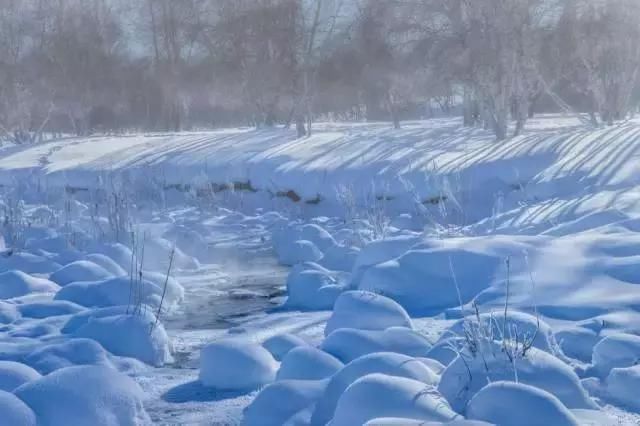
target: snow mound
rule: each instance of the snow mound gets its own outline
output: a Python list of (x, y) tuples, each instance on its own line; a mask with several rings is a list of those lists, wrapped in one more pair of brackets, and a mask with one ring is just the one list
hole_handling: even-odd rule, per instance
[(331, 378), (324, 393), (317, 403), (311, 419), (311, 424), (315, 426), (325, 425), (333, 416), (338, 401), (346, 389), (358, 379), (372, 373), (378, 373), (411, 379), (432, 386), (436, 385), (438, 380), (437, 375), (424, 364), (416, 359), (400, 354), (384, 352), (380, 352), (361, 357), (349, 363)]
[(41, 293), (56, 292), (59, 288), (59, 286), (49, 280), (42, 278), (37, 278), (29, 275), (21, 271), (12, 270), (0, 274), (0, 299), (8, 299), (22, 296), (34, 293)]
[(340, 295), (336, 301), (333, 312), (327, 323), (325, 330), (325, 337), (338, 328), (349, 328), (365, 330), (384, 330), (393, 326), (402, 327), (413, 328), (411, 320), (405, 310), (396, 302), (386, 297), (369, 292), (363, 291), (349, 291)]
[(331, 354), (343, 362), (347, 363), (364, 355), (377, 352), (394, 352), (411, 356), (422, 357), (426, 355), (432, 346), (430, 342), (422, 335), (410, 329), (403, 327), (392, 327), (385, 330), (362, 330), (342, 328), (331, 333), (321, 345), (321, 349)]
[(104, 254), (97, 253), (93, 253), (85, 256), (85, 260), (89, 261), (101, 267), (108, 272), (113, 276), (123, 276), (129, 274), (121, 266), (112, 259)]
[(200, 368), (199, 379), (204, 386), (225, 390), (236, 390), (247, 391), (252, 390), (274, 381), (278, 364), (268, 351), (261, 346), (233, 339), (226, 339), (209, 344), (202, 348), (200, 358)]
[(331, 247), (336, 246), (337, 243), (330, 233), (320, 226), (316, 224), (299, 224), (291, 223), (274, 230), (272, 237), (273, 244), (277, 253), (286, 252), (291, 249), (291, 241), (297, 241), (302, 240), (310, 242), (321, 251), (323, 252)]
[(595, 369), (602, 377), (606, 377), (609, 372), (614, 368), (620, 368), (629, 367), (640, 363), (640, 336), (628, 334), (615, 334), (606, 337), (597, 343), (594, 348), (593, 353), (592, 362)]
[(331, 426), (343, 426), (362, 425), (373, 419), (383, 417), (397, 417), (427, 421), (438, 421), (443, 422), (453, 420), (458, 416), (452, 411), (447, 402), (437, 391), (434, 387), (418, 381), (402, 377), (384, 375), (375, 373), (365, 376), (359, 379), (346, 389), (338, 401)]
[(8, 303), (0, 300), (0, 324), (8, 324), (13, 322), (20, 318), (21, 315), (16, 305), (12, 303)]
[(466, 411), (468, 419), (476, 419), (499, 425), (535, 426), (544, 424), (558, 426), (576, 426), (580, 423), (571, 412), (553, 395), (541, 389), (529, 385), (510, 382), (499, 381), (487, 385), (476, 394), (469, 403)]
[(134, 426), (152, 424), (143, 406), (143, 392), (132, 379), (110, 368), (99, 366), (79, 366), (61, 369), (39, 379), (28, 383), (16, 389), (15, 394), (34, 411), (38, 419), (38, 424), (44, 426), (82, 426), (89, 425), (112, 426)]
[(263, 342), (262, 346), (269, 351), (274, 358), (279, 361), (283, 359), (286, 354), (294, 348), (308, 346), (308, 343), (299, 337), (291, 334), (286, 333), (271, 337)]
[(21, 400), (13, 394), (2, 390), (0, 390), (0, 419), (2, 419), (2, 423), (9, 426), (36, 426), (37, 423), (36, 416), (32, 409), (29, 407)]
[[(132, 304), (132, 283), (128, 277), (117, 277), (102, 281), (90, 282), (79, 282), (67, 285), (56, 294), (55, 299), (71, 301), (86, 307), (99, 307), (122, 306)], [(140, 282), (135, 283), (133, 291), (136, 299), (141, 303), (151, 306), (156, 310), (159, 305), (162, 297), (163, 289), (151, 281), (144, 279)], [(163, 310), (170, 310), (182, 300), (183, 288), (174, 280), (170, 280), (168, 284), (174, 283), (176, 287), (168, 286), (163, 305)]]
[(613, 368), (606, 379), (607, 390), (611, 398), (626, 405), (636, 411), (640, 411), (640, 400), (638, 397), (638, 392), (640, 389), (640, 364), (635, 366), (626, 368)]
[(106, 270), (97, 264), (87, 260), (80, 260), (68, 264), (52, 274), (49, 279), (62, 287), (75, 282), (100, 281), (112, 277), (112, 275)]
[(324, 267), (330, 270), (336, 271), (351, 272), (358, 256), (360, 251), (358, 248), (341, 245), (336, 245), (327, 248), (324, 252), (324, 256), (320, 259), (319, 263)]
[(603, 338), (594, 331), (587, 328), (579, 327), (574, 327), (558, 331), (555, 334), (556, 338), (564, 354), (569, 357), (585, 362), (590, 362), (592, 357), (594, 346)]
[(120, 267), (126, 271), (131, 270), (132, 258), (133, 254), (130, 248), (120, 243), (99, 243), (101, 244), (96, 244), (89, 247), (89, 252), (91, 252), (104, 255), (116, 262)]
[(41, 377), (41, 375), (35, 370), (27, 365), (21, 363), (10, 361), (0, 361), (0, 390), (8, 392), (11, 392), (15, 389), (23, 384)]
[(144, 268), (162, 272), (164, 273), (168, 270), (171, 253), (173, 250), (173, 256), (172, 269), (183, 270), (197, 270), (200, 266), (199, 262), (194, 258), (185, 254), (182, 250), (166, 239), (159, 237), (146, 239), (144, 243)]
[(283, 359), (280, 368), (277, 373), (276, 380), (320, 380), (330, 377), (343, 367), (342, 363), (331, 355), (311, 346), (303, 346), (292, 349)]
[(492, 424), (481, 421), (477, 421), (464, 419), (455, 420), (448, 422), (426, 422), (421, 420), (401, 418), (392, 418), (388, 417), (386, 418), (379, 418), (368, 421), (364, 426), (492, 426)]
[(132, 314), (108, 316), (92, 319), (73, 333), (74, 337), (82, 337), (92, 339), (98, 342), (108, 351), (115, 355), (134, 358), (153, 366), (161, 366), (172, 360), (169, 339), (165, 330), (160, 322), (156, 323), (155, 315), (147, 310)]
[(25, 252), (14, 253), (7, 257), (0, 257), (0, 272), (4, 272), (12, 270), (19, 270), (29, 274), (49, 274), (60, 269), (61, 265), (45, 257)]
[(78, 313), (84, 310), (85, 308), (73, 302), (60, 300), (54, 300), (47, 302), (36, 302), (17, 305), (18, 310), (23, 317), (40, 319), (54, 316), (71, 315)]
[(24, 362), (42, 374), (48, 374), (56, 370), (68, 367), (80, 365), (94, 365), (111, 366), (111, 363), (104, 348), (93, 340), (80, 338), (76, 338), (60, 343), (51, 344), (32, 352), (25, 357)]
[(288, 421), (300, 411), (312, 405), (319, 398), (323, 391), (326, 384), (326, 380), (315, 381), (301, 380), (285, 380), (273, 383), (266, 386), (262, 389), (251, 403), (244, 411), (244, 416), (242, 422), (242, 426), (279, 426), (293, 423)]
[[(516, 376), (513, 365), (505, 352), (501, 343), (495, 342), (481, 342), (480, 352), (472, 355), (464, 351), (462, 356), (458, 356), (444, 371), (439, 382), (439, 391), (449, 402), (455, 411), (463, 413), (467, 404), (483, 385), (490, 382), (514, 380)], [(582, 386), (578, 377), (571, 367), (552, 355), (536, 348), (530, 348), (524, 356), (517, 355), (516, 366), (518, 382), (540, 388), (553, 394), (569, 408), (594, 408), (595, 404), (588, 396)]]
[(292, 266), (300, 263), (309, 262), (318, 262), (323, 256), (323, 254), (317, 246), (308, 240), (297, 240), (295, 241), (280, 245), (276, 250), (280, 264), (288, 266)]
[(357, 257), (353, 269), (353, 285), (358, 286), (365, 271), (372, 266), (381, 263), (394, 259), (406, 253), (409, 249), (417, 244), (422, 240), (418, 237), (410, 236), (399, 236), (371, 242), (367, 244), (362, 248)]
[(293, 309), (312, 310), (325, 310), (332, 309), (337, 298), (342, 291), (342, 287), (338, 285), (338, 281), (333, 276), (331, 272), (320, 266), (314, 263), (303, 263), (295, 266), (289, 274), (286, 283), (288, 297), (286, 303), (286, 307)]
[[(398, 258), (373, 266), (365, 271), (359, 284), (360, 289), (383, 294), (397, 301), (410, 312), (421, 313), (430, 313), (439, 312), (466, 303), (491, 284), (493, 277), (501, 262), (500, 257), (461, 249), (424, 249), (422, 250), (411, 250)], [(448, 266), (451, 261), (455, 271), (455, 281)], [(457, 282), (459, 291), (456, 287), (455, 282)]]
[[(115, 306), (111, 307), (92, 309), (73, 315), (61, 329), (61, 333), (66, 334), (72, 333), (93, 319), (98, 318), (124, 314), (132, 312), (134, 308), (131, 306)], [(144, 305), (143, 309), (152, 309), (149, 307)]]
[(19, 337), (38, 338), (49, 335), (57, 334), (58, 328), (51, 324), (41, 323), (25, 323), (27, 324), (22, 324), (11, 330), (8, 334), (12, 337)]

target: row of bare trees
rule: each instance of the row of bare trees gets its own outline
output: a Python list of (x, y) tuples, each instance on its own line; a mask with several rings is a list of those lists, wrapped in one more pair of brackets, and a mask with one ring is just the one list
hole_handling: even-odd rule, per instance
[(43, 0), (0, 0), (0, 138), (20, 143), (34, 142), (46, 135), (178, 130), (228, 125), (295, 126), (300, 136), (311, 134), (314, 119), (389, 120), (398, 128), (404, 119), (422, 118), (438, 114), (461, 114), (466, 126), (485, 126), (500, 139), (522, 132), (528, 119), (540, 111), (563, 111), (595, 126), (628, 118), (637, 107), (640, 58), (640, 2), (634, 0)]

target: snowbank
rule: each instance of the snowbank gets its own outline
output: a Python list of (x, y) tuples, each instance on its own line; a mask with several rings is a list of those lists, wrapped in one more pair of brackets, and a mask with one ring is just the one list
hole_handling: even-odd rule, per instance
[(101, 281), (113, 276), (106, 270), (100, 266), (88, 260), (81, 260), (70, 263), (53, 273), (50, 277), (52, 281), (61, 286), (65, 286), (71, 283), (78, 282)]
[(27, 365), (11, 361), (0, 361), (0, 390), (8, 392), (13, 392), (13, 390), (25, 383), (40, 378), (41, 376), (37, 371)]
[(571, 328), (563, 329), (555, 333), (558, 342), (564, 354), (567, 356), (587, 363), (591, 361), (594, 347), (603, 338), (594, 331), (583, 327), (573, 327)]
[(288, 297), (286, 303), (286, 308), (306, 310), (327, 310), (333, 308), (335, 301), (343, 289), (331, 272), (320, 266), (310, 262), (297, 265), (292, 269), (287, 278), (286, 284)]
[(92, 253), (85, 256), (84, 259), (97, 265), (101, 267), (108, 272), (113, 276), (123, 276), (129, 274), (121, 266), (112, 259), (104, 254), (96, 253)]
[(330, 377), (343, 367), (342, 363), (332, 355), (310, 346), (304, 346), (295, 348), (288, 352), (282, 360), (281, 364), (276, 376), (276, 380), (320, 380)]
[(111, 367), (112, 365), (104, 348), (94, 340), (81, 338), (75, 338), (64, 342), (48, 344), (41, 348), (35, 350), (29, 354), (24, 358), (24, 362), (42, 374), (48, 374), (52, 372), (63, 368), (81, 365), (95, 365)]
[(60, 269), (61, 265), (45, 257), (25, 252), (15, 252), (8, 257), (0, 256), (0, 272), (4, 272), (12, 270), (18, 270), (30, 274), (49, 274)]
[(327, 248), (324, 252), (322, 258), (318, 261), (322, 266), (330, 270), (334, 271), (351, 272), (358, 256), (360, 251), (358, 248), (341, 245), (336, 245)]
[(268, 351), (261, 346), (234, 339), (226, 339), (209, 344), (202, 348), (200, 356), (200, 367), (199, 380), (205, 386), (223, 390), (234, 390), (249, 391), (274, 381), (278, 364)]
[(55, 293), (60, 287), (47, 279), (34, 277), (27, 274), (21, 271), (12, 270), (0, 274), (0, 299), (7, 299), (27, 295), (33, 293)]
[(21, 315), (16, 305), (12, 303), (8, 303), (0, 300), (0, 324), (8, 324), (13, 322), (20, 318)]
[(318, 262), (323, 256), (323, 254), (315, 244), (307, 240), (297, 240), (295, 241), (280, 245), (276, 250), (280, 264), (288, 266), (292, 266), (300, 263), (309, 262)]
[(579, 426), (579, 422), (571, 412), (553, 395), (541, 389), (524, 384), (500, 381), (487, 385), (476, 394), (469, 403), (466, 412), (469, 419), (481, 420), (498, 425), (508, 425), (531, 426), (544, 424), (558, 426)]
[(262, 346), (269, 351), (274, 358), (279, 361), (283, 359), (286, 354), (294, 348), (308, 346), (308, 343), (299, 337), (291, 334), (286, 333), (273, 336), (263, 342)]
[(613, 368), (606, 379), (606, 389), (611, 398), (628, 406), (636, 411), (640, 411), (640, 400), (638, 397), (638, 392), (640, 389), (640, 364), (632, 367), (624, 368)]
[(112, 369), (99, 366), (79, 366), (61, 369), (39, 379), (30, 382), (15, 390), (15, 395), (27, 404), (36, 414), (40, 426), (83, 426), (90, 425), (113, 426), (135, 426), (152, 424), (143, 406), (143, 393), (136, 383), (126, 376)]
[(606, 377), (609, 372), (614, 368), (621, 368), (633, 366), (640, 362), (640, 336), (628, 334), (616, 334), (606, 337), (597, 343), (594, 348), (592, 362), (595, 369), (602, 377)]
[(70, 315), (78, 313), (84, 310), (84, 307), (70, 301), (57, 300), (46, 302), (34, 302), (17, 305), (17, 308), (22, 316), (28, 318), (35, 318), (39, 319), (56, 316)]
[(0, 417), (3, 423), (9, 426), (36, 426), (37, 423), (36, 416), (32, 409), (29, 407), (21, 400), (13, 394), (2, 390), (0, 390)]
[(338, 401), (346, 389), (360, 378), (373, 373), (380, 373), (392, 376), (402, 377), (415, 380), (424, 384), (433, 386), (437, 384), (438, 379), (435, 373), (420, 361), (404, 355), (385, 352), (380, 352), (358, 358), (348, 364), (331, 378), (322, 396), (317, 403), (310, 422), (314, 426), (324, 425), (333, 417)]
[(331, 423), (332, 426), (344, 426), (361, 425), (372, 419), (383, 417), (398, 417), (428, 421), (435, 421), (446, 422), (454, 419), (458, 416), (452, 411), (447, 402), (433, 387), (408, 378), (378, 374), (370, 374), (359, 379), (346, 389), (338, 401), (333, 419)]
[(341, 328), (349, 328), (365, 330), (384, 330), (391, 327), (402, 327), (413, 328), (411, 320), (405, 310), (397, 303), (391, 299), (377, 294), (365, 291), (349, 291), (340, 295), (336, 301), (332, 314), (328, 321), (324, 332), (326, 336), (335, 330)]

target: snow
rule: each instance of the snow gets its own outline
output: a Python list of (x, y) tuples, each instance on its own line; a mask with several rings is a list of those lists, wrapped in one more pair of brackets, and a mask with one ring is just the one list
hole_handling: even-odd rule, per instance
[(24, 362), (42, 374), (48, 374), (52, 372), (63, 368), (81, 365), (99, 365), (111, 367), (112, 365), (104, 348), (94, 340), (81, 338), (77, 338), (71, 340), (59, 343), (51, 343), (33, 351), (24, 358)]
[(299, 337), (288, 333), (273, 336), (264, 341), (262, 345), (267, 349), (276, 360), (280, 361), (294, 348), (307, 346), (309, 344)]
[(638, 398), (638, 389), (640, 389), (640, 364), (631, 367), (623, 368), (613, 368), (610, 372), (606, 379), (607, 390), (610, 396), (615, 400), (625, 404), (635, 410), (640, 410), (640, 401)]
[(311, 419), (311, 425), (324, 425), (333, 417), (338, 401), (347, 388), (360, 378), (372, 373), (379, 373), (391, 376), (402, 377), (415, 380), (424, 384), (433, 386), (437, 384), (438, 379), (434, 372), (421, 362), (408, 356), (392, 353), (379, 352), (358, 358), (346, 365), (330, 379), (325, 391), (317, 403)]
[(0, 389), (0, 418), (2, 418), (3, 423), (8, 425), (25, 426), (36, 426), (37, 422), (34, 412), (23, 402), (13, 394)]
[(592, 361), (594, 367), (603, 378), (614, 368), (620, 368), (633, 366), (640, 362), (640, 336), (628, 334), (614, 334), (606, 337), (596, 344), (593, 350), (593, 356)]
[(576, 426), (580, 424), (573, 414), (553, 395), (541, 389), (521, 383), (505, 382), (498, 381), (490, 384), (481, 389), (471, 400), (466, 410), (468, 418), (485, 421), (497, 425), (512, 425), (531, 426), (543, 424), (562, 426)]
[(29, 274), (48, 274), (60, 269), (61, 265), (42, 256), (25, 252), (17, 252), (19, 253), (14, 253), (7, 257), (0, 257), (0, 271), (7, 272), (5, 271), (17, 270), (25, 272)]
[(0, 361), (0, 390), (8, 392), (13, 392), (13, 390), (25, 383), (39, 378), (41, 375), (36, 371), (27, 365), (11, 361)]
[(112, 259), (104, 254), (96, 253), (92, 253), (85, 256), (84, 259), (93, 263), (101, 267), (105, 270), (110, 274), (117, 277), (127, 275), (127, 272), (117, 263)]
[(337, 329), (344, 328), (350, 328), (364, 330), (384, 330), (391, 327), (403, 327), (412, 328), (411, 320), (403, 307), (394, 301), (386, 297), (369, 292), (363, 291), (348, 291), (339, 296), (334, 306), (332, 315), (327, 323), (325, 330), (325, 336)]
[(364, 376), (347, 388), (338, 401), (334, 416), (331, 422), (331, 426), (344, 426), (364, 424), (370, 420), (381, 417), (400, 417), (428, 421), (447, 421), (455, 419), (457, 415), (451, 409), (446, 401), (433, 387), (418, 381), (402, 377), (392, 376), (377, 373)]
[(323, 258), (323, 254), (317, 246), (313, 242), (306, 240), (297, 240), (290, 243), (286, 243), (277, 248), (276, 249), (281, 264), (284, 265), (290, 266), (306, 262), (316, 262)]
[(275, 380), (278, 364), (268, 351), (261, 346), (237, 340), (227, 339), (209, 344), (202, 348), (200, 359), (200, 367), (199, 380), (205, 386), (223, 390), (234, 390), (247, 391), (255, 389)]
[(336, 300), (342, 289), (338, 280), (332, 272), (312, 262), (305, 263), (296, 265), (288, 275), (286, 283), (288, 298), (286, 302), (287, 307), (293, 309), (316, 310), (323, 310), (332, 309)]
[(61, 316), (75, 314), (84, 310), (83, 307), (73, 302), (61, 300), (52, 300), (54, 301), (40, 302), (32, 302), (18, 305), (17, 307), (22, 317), (35, 318), (40, 319), (55, 316)]
[(51, 280), (61, 286), (65, 286), (71, 283), (89, 281), (97, 281), (106, 279), (113, 276), (106, 270), (100, 266), (88, 260), (81, 260), (70, 263), (53, 273), (50, 277)]
[(37, 416), (39, 426), (65, 426), (86, 425), (117, 426), (150, 424), (150, 420), (143, 406), (143, 395), (137, 384), (128, 377), (109, 368), (100, 366), (79, 366), (61, 369), (39, 379), (30, 382), (15, 390), (15, 395), (27, 404)]
[(343, 363), (334, 357), (325, 352), (310, 346), (301, 346), (293, 349), (287, 353), (282, 360), (280, 367), (276, 375), (276, 380), (319, 380), (329, 378), (343, 367)]
[(0, 299), (8, 299), (26, 295), (37, 292), (52, 293), (56, 292), (60, 287), (47, 279), (34, 277), (27, 274), (21, 271), (12, 270), (0, 274)]
[(0, 324), (6, 324), (11, 323), (17, 320), (21, 315), (18, 310), (16, 305), (12, 303), (8, 303), (0, 300)]

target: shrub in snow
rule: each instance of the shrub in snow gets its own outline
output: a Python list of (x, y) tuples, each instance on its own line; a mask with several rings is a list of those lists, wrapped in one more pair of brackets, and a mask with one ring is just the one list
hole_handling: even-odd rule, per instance
[(20, 399), (13, 394), (2, 390), (0, 390), (0, 417), (2, 424), (10, 426), (36, 426), (37, 422), (36, 416), (32, 409), (29, 407)]
[(262, 344), (262, 346), (269, 351), (274, 358), (279, 361), (290, 351), (294, 348), (308, 346), (308, 343), (299, 337), (291, 334), (286, 333), (284, 334), (276, 335), (266, 340)]
[(0, 361), (0, 390), (10, 392), (25, 383), (37, 379), (42, 376), (37, 371), (27, 365), (21, 363), (10, 361)]
[(286, 302), (286, 306), (293, 309), (312, 310), (324, 310), (333, 308), (336, 299), (342, 291), (342, 287), (338, 286), (338, 281), (332, 276), (331, 272), (314, 263), (306, 263), (295, 266), (288, 276), (286, 284), (288, 297)]
[[(79, 282), (67, 285), (56, 294), (55, 299), (71, 301), (86, 307), (103, 307), (128, 305), (136, 302), (149, 305), (157, 309), (162, 297), (163, 289), (149, 280), (135, 281), (133, 291), (131, 280), (127, 277), (117, 277), (102, 281), (92, 282)], [(163, 309), (169, 310), (182, 300), (183, 288), (174, 280), (170, 279), (163, 303)], [(132, 300), (131, 292), (133, 292), (136, 300)]]
[(15, 395), (27, 404), (36, 414), (40, 426), (84, 426), (89, 425), (112, 426), (135, 426), (152, 424), (143, 406), (143, 393), (136, 383), (128, 377), (110, 368), (99, 366), (78, 366), (61, 369), (39, 379), (30, 382), (15, 390)]
[(311, 242), (306, 240), (296, 240), (280, 247), (277, 251), (278, 257), (280, 264), (290, 266), (305, 262), (317, 262), (323, 257), (323, 253)]
[(307, 380), (286, 380), (273, 383), (264, 387), (244, 411), (244, 415), (242, 421), (242, 426), (279, 426), (287, 424), (293, 424), (293, 422), (287, 422), (298, 412), (314, 404), (322, 393), (326, 384), (326, 380), (311, 381)]
[(104, 254), (97, 253), (93, 253), (85, 256), (85, 260), (86, 260), (98, 265), (108, 272), (113, 276), (123, 276), (129, 274), (121, 266), (109, 257)]
[(322, 342), (321, 349), (331, 354), (346, 363), (367, 354), (378, 352), (392, 352), (421, 357), (426, 355), (431, 347), (431, 343), (422, 335), (410, 329), (403, 327), (392, 327), (385, 330), (362, 330), (343, 328), (333, 332)]
[(602, 337), (598, 335), (595, 331), (581, 327), (568, 328), (557, 332), (555, 335), (559, 345), (566, 356), (585, 362), (590, 362), (592, 357), (594, 347)]
[(71, 283), (78, 282), (100, 281), (112, 277), (112, 276), (107, 270), (96, 264), (87, 260), (82, 260), (70, 263), (52, 274), (51, 274), (50, 279), (57, 284), (61, 286), (65, 286)]
[(442, 374), (439, 385), (439, 391), (449, 402), (455, 411), (463, 413), (468, 402), (480, 389), (486, 383), (498, 381), (516, 381), (543, 389), (558, 397), (568, 408), (594, 408), (595, 404), (590, 400), (582, 386), (578, 377), (572, 368), (554, 356), (536, 348), (530, 348), (524, 356), (516, 354), (509, 355), (512, 350), (512, 342), (505, 343), (481, 341), (477, 346), (463, 349), (452, 363), (448, 365)]
[(330, 270), (336, 271), (351, 272), (352, 270), (360, 250), (355, 247), (349, 247), (341, 245), (336, 245), (327, 248), (324, 252), (322, 259), (319, 262), (322, 266)]
[(369, 292), (363, 291), (348, 291), (340, 295), (336, 301), (332, 315), (329, 319), (325, 328), (325, 336), (330, 334), (333, 331), (340, 328), (349, 328), (367, 330), (384, 330), (393, 326), (412, 328), (411, 320), (405, 310), (396, 302), (386, 297)]
[(499, 381), (487, 385), (476, 394), (469, 403), (466, 410), (467, 418), (480, 420), (499, 425), (535, 426), (544, 424), (558, 426), (576, 426), (580, 423), (575, 417), (560, 401), (557, 397), (539, 388), (519, 383)]
[(55, 300), (48, 302), (36, 302), (17, 305), (18, 310), (23, 317), (40, 319), (54, 316), (69, 315), (75, 314), (84, 310), (85, 308), (75, 303), (69, 301)]
[(254, 344), (234, 339), (225, 339), (210, 344), (202, 348), (200, 356), (200, 368), (199, 379), (204, 386), (227, 390), (236, 390), (247, 391), (255, 389), (274, 381), (278, 364), (268, 351), (261, 346)]
[(607, 390), (610, 396), (615, 400), (626, 405), (636, 411), (640, 411), (640, 399), (637, 392), (640, 390), (640, 364), (635, 366), (626, 368), (613, 368), (607, 377), (606, 382)]
[(0, 299), (8, 299), (38, 292), (55, 292), (61, 287), (47, 279), (33, 277), (21, 271), (12, 270), (0, 274)]
[[(460, 300), (466, 304), (481, 291), (489, 286), (501, 262), (500, 257), (459, 249), (427, 249), (425, 250), (412, 250), (396, 259), (373, 266), (365, 271), (359, 285), (360, 289), (383, 294), (397, 301), (410, 312), (437, 312), (460, 305)], [(448, 262), (455, 266), (460, 265), (455, 271), (456, 286)]]
[(111, 366), (111, 363), (106, 352), (102, 346), (93, 340), (81, 338), (76, 338), (61, 343), (49, 344), (30, 353), (24, 358), (24, 362), (42, 374), (48, 374), (56, 370), (63, 368), (80, 365), (96, 365)]
[(291, 349), (283, 359), (276, 376), (276, 380), (317, 380), (324, 379), (331, 376), (343, 367), (343, 363), (331, 355), (325, 352), (311, 346), (304, 346)]
[(8, 303), (0, 300), (0, 324), (8, 324), (13, 322), (20, 318), (21, 315), (16, 305), (12, 303)]
[(620, 368), (629, 367), (640, 363), (640, 336), (628, 334), (614, 334), (606, 337), (596, 344), (593, 351), (592, 362), (595, 369), (603, 378), (614, 368)]
[(346, 389), (338, 401), (334, 416), (331, 422), (332, 426), (343, 426), (361, 425), (372, 419), (383, 417), (398, 417), (428, 421), (437, 421), (444, 422), (452, 420), (458, 416), (452, 411), (447, 402), (437, 391), (433, 386), (414, 380), (402, 377), (392, 376), (377, 373), (365, 376), (359, 379)]
[(20, 270), (30, 274), (49, 274), (60, 269), (61, 265), (45, 257), (25, 252), (15, 252), (8, 257), (0, 256), (0, 272), (5, 272), (11, 270)]
[(108, 351), (115, 355), (134, 358), (154, 366), (161, 366), (172, 360), (169, 339), (164, 328), (160, 322), (156, 322), (156, 316), (147, 310), (141, 310), (135, 314), (107, 316), (92, 319), (73, 333), (74, 336), (89, 338), (98, 342)]
[(349, 363), (331, 378), (322, 396), (317, 403), (311, 419), (311, 424), (315, 426), (325, 425), (333, 416), (338, 401), (345, 390), (360, 378), (373, 373), (378, 373), (411, 379), (433, 387), (438, 381), (436, 374), (420, 361), (409, 356), (386, 352), (379, 352), (361, 357)]

